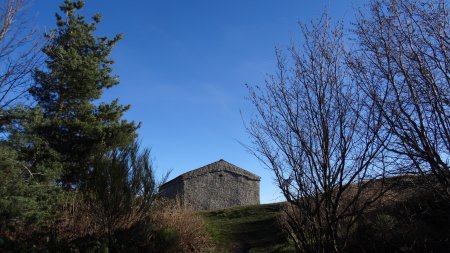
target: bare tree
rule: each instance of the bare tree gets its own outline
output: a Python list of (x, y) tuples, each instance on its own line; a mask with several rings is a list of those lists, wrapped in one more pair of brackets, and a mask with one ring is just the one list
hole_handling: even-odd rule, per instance
[(425, 174), (429, 180), (430, 185), (439, 188), (441, 195), (450, 199), (450, 25), (450, 19), (447, 1), (439, 0), (424, 1), (420, 0), (376, 0), (371, 2), (369, 14), (361, 14), (355, 29), (360, 47), (360, 54), (352, 63), (356, 80), (381, 113), (385, 121), (384, 130), (378, 133), (389, 134), (393, 136), (392, 141), (386, 147), (402, 172)]
[(365, 97), (351, 79), (349, 70), (346, 66), (347, 55), (343, 43), (343, 30), (342, 25), (331, 27), (329, 17), (325, 16), (317, 22), (309, 26), (302, 25), (302, 31), (304, 42), (301, 47), (292, 46), (289, 51), (292, 61), (286, 60), (281, 51), (277, 49), (277, 74), (267, 79), (264, 87), (250, 87), (250, 98), (256, 109), (257, 114), (247, 127), (253, 142), (251, 150), (264, 164), (274, 172), (276, 181), (288, 203), (286, 215), (287, 229), (297, 248), (303, 252), (341, 252), (346, 246), (350, 237), (350, 232), (358, 218), (384, 193), (383, 184), (378, 179), (383, 178), (386, 166), (382, 158), (383, 145), (380, 140), (377, 133), (382, 122), (373, 105), (365, 102)]
[(26, 0), (2, 0), (0, 4), (0, 113), (14, 101), (23, 95), (31, 84), (31, 74), (38, 61), (38, 44), (35, 35), (34, 29), (30, 28), (26, 18), (23, 16)]

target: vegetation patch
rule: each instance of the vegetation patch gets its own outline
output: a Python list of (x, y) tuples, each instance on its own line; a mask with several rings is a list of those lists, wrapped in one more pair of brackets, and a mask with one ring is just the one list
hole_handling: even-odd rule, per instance
[(201, 212), (207, 221), (207, 228), (212, 238), (217, 243), (217, 248), (216, 252), (293, 252), (293, 250), (289, 245), (287, 237), (282, 228), (278, 220), (283, 206), (282, 202), (281, 203), (270, 204), (231, 208), (206, 212)]

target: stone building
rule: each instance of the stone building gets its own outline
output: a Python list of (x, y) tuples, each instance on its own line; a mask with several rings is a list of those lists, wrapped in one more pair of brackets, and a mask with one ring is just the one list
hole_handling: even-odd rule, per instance
[(183, 174), (164, 184), (160, 188), (160, 192), (163, 197), (174, 199), (178, 196), (183, 206), (191, 207), (197, 210), (209, 210), (225, 208), (234, 206), (253, 205), (260, 203), (259, 197), (260, 177), (223, 160), (215, 162)]

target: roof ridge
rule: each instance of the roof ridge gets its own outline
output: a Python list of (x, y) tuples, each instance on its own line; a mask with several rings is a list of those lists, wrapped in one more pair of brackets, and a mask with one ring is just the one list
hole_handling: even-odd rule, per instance
[[(191, 176), (195, 176), (206, 173), (206, 171), (215, 169), (214, 168), (212, 168), (213, 166), (220, 163), (224, 163), (235, 170), (236, 171), (231, 171), (244, 176), (245, 176), (253, 180), (260, 180), (260, 177), (250, 172), (222, 159), (219, 160), (211, 163), (185, 173), (180, 175), (182, 177), (186, 179), (190, 178)], [(225, 170), (228, 168), (221, 168), (221, 170)], [(230, 170), (230, 168), (227, 169)]]
[(261, 177), (257, 175), (239, 167), (223, 159), (219, 159), (219, 160), (200, 167), (186, 172), (163, 184), (162, 186), (164, 186), (178, 179), (187, 179), (201, 175), (207, 173), (212, 170), (213, 170), (217, 169), (212, 167), (218, 164), (223, 163), (229, 168), (223, 167), (219, 168), (219, 170), (227, 170), (240, 175), (248, 178), (252, 180), (255, 180), (260, 181)]

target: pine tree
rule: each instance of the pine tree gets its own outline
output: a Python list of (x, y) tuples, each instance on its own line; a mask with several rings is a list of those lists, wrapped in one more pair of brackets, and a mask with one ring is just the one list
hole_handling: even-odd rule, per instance
[(61, 204), (60, 200), (64, 199), (65, 194), (57, 184), (56, 180), (60, 175), (61, 165), (58, 161), (58, 154), (52, 151), (44, 140), (32, 133), (33, 126), (42, 124), (45, 120), (40, 111), (24, 107), (16, 106), (5, 111), (3, 126), (0, 130), (7, 134), (5, 139), (0, 139), (0, 237), (14, 230), (18, 238), (25, 231), (30, 232), (29, 225), (48, 227), (58, 218), (57, 209)]
[(56, 13), (57, 25), (48, 36), (50, 40), (43, 50), (47, 57), (46, 68), (35, 71), (36, 85), (29, 91), (37, 102), (48, 122), (36, 128), (36, 134), (48, 142), (50, 148), (59, 154), (60, 161), (63, 165), (63, 174), (60, 182), (67, 187), (79, 187), (84, 183), (92, 169), (92, 163), (95, 156), (103, 154), (115, 148), (128, 146), (136, 137), (136, 129), (140, 126), (122, 119), (123, 113), (128, 110), (129, 106), (120, 105), (116, 99), (111, 104), (103, 103), (95, 105), (95, 101), (101, 98), (102, 92), (118, 84), (118, 78), (112, 74), (112, 61), (109, 56), (113, 47), (120, 39), (122, 35), (118, 35), (111, 39), (104, 37), (97, 37), (92, 35), (101, 19), (99, 14), (94, 15), (92, 23), (86, 22), (84, 17), (77, 13), (84, 5), (84, 1), (74, 1), (66, 0), (60, 8), (64, 15), (64, 17)]

